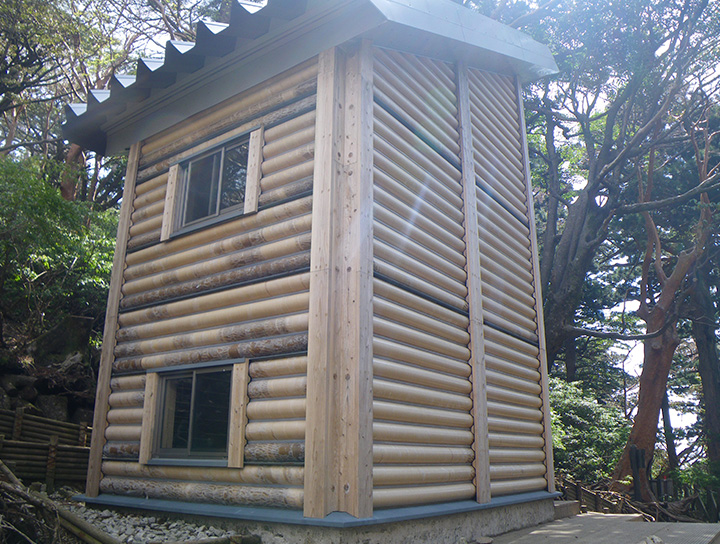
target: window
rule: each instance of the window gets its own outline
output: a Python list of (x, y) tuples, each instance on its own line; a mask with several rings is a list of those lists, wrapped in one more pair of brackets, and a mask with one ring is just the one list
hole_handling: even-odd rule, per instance
[(194, 370), (169, 374), (160, 378), (159, 389), (159, 442), (156, 447), (157, 457), (188, 458), (227, 458), (230, 406), (232, 379), (232, 365), (227, 367)]
[(242, 213), (245, 200), (249, 146), (249, 137), (245, 137), (199, 157), (195, 158), (180, 166), (182, 183), (184, 190), (181, 208), (179, 227), (190, 225), (231, 212), (238, 211)]

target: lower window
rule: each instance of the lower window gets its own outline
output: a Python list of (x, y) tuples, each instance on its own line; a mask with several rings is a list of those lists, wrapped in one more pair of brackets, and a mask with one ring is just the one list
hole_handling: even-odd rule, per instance
[(227, 458), (230, 417), (230, 404), (232, 384), (232, 366), (225, 366), (163, 374), (160, 378), (159, 388), (160, 398), (158, 414), (159, 434), (154, 456), (164, 458)]

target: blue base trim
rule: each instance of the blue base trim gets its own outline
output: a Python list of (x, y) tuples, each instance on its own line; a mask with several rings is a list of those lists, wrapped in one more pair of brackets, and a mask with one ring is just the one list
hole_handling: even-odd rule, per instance
[(346, 513), (334, 512), (322, 519), (305, 518), (300, 510), (284, 510), (274, 508), (220, 505), (204, 503), (194, 503), (156, 499), (147, 499), (107, 494), (102, 494), (97, 497), (88, 497), (84, 495), (76, 495), (73, 499), (97, 506), (108, 506), (233, 519), (310, 526), (341, 528), (359, 527), (457, 514), (503, 507), (537, 501), (558, 498), (562, 493), (552, 493), (541, 491), (496, 498), (485, 504), (480, 504), (470, 500), (447, 503), (388, 509), (378, 510), (370, 518), (356, 518)]

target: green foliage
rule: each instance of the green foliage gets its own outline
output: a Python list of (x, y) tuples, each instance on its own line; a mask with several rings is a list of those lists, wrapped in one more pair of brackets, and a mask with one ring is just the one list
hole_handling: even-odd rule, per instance
[(64, 201), (43, 177), (42, 165), (33, 160), (17, 161), (6, 157), (0, 160), (0, 242), (0, 311), (4, 318), (23, 325), (23, 332), (28, 340), (45, 331), (65, 315), (79, 315), (97, 318), (103, 316), (109, 281), (117, 219), (117, 211), (93, 212), (87, 204)]
[(621, 454), (629, 433), (630, 425), (619, 408), (613, 404), (603, 404), (574, 384), (555, 378), (550, 378), (550, 402), (552, 414), (552, 428), (555, 465), (556, 470), (581, 481), (593, 483), (609, 477), (616, 462)]

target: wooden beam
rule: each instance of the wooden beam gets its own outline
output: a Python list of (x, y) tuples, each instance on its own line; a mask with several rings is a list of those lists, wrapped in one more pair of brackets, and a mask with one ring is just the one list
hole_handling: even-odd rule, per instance
[(262, 175), (263, 149), (264, 139), (264, 130), (262, 127), (251, 132), (248, 147), (248, 158), (246, 182), (245, 192), (244, 213), (247, 214), (257, 212), (260, 193), (260, 182)]
[(147, 464), (152, 456), (153, 445), (156, 429), (159, 381), (158, 373), (148, 373), (145, 382), (145, 386), (144, 403), (142, 412), (139, 461), (140, 464)]
[(242, 468), (244, 464), (245, 431), (247, 424), (248, 387), (249, 377), (248, 368), (249, 364), (246, 362), (233, 364), (231, 401), (230, 414), (230, 428), (228, 440), (228, 467), (233, 468)]
[(470, 358), (473, 408), (474, 432), (473, 448), (475, 452), (473, 464), (475, 474), (476, 502), (485, 503), (490, 501), (490, 485), (487, 400), (484, 352), (482, 282), (476, 197), (472, 131), (467, 66), (461, 61), (457, 67), (458, 109), (460, 136), (460, 153), (462, 170), (463, 207), (465, 222), (466, 266), (469, 310)]
[(307, 426), (306, 437), (305, 517), (323, 517), (336, 509), (358, 517), (372, 516), (372, 209), (372, 54), (369, 42), (361, 42), (340, 51), (337, 47), (320, 55), (315, 153), (313, 228), (311, 264)]
[(105, 443), (105, 430), (107, 426), (108, 399), (110, 394), (110, 382), (116, 337), (118, 314), (130, 226), (130, 217), (132, 213), (141, 143), (137, 142), (131, 147), (128, 160), (114, 257), (106, 314), (100, 365), (99, 367), (92, 435), (86, 486), (86, 493), (90, 498), (98, 495), (101, 476), (102, 451)]
[(544, 432), (544, 444), (547, 488), (549, 492), (555, 492), (551, 426), (551, 419), (549, 399), (548, 371), (543, 308), (542, 303), (542, 289), (540, 279), (539, 256), (532, 191), (526, 127), (525, 123), (522, 90), (519, 80), (516, 76), (515, 82), (516, 92), (516, 100), (520, 130), (524, 168), (528, 223), (530, 227), (530, 237), (532, 256), (533, 277), (535, 292), (535, 308), (538, 327), (537, 331), (539, 348), (539, 369), (541, 376), (541, 392)]
[(168, 182), (165, 194), (165, 198), (160, 241), (168, 240), (173, 231), (175, 226), (176, 208), (176, 195), (178, 188), (178, 179), (180, 171), (179, 165), (175, 164), (169, 168)]

